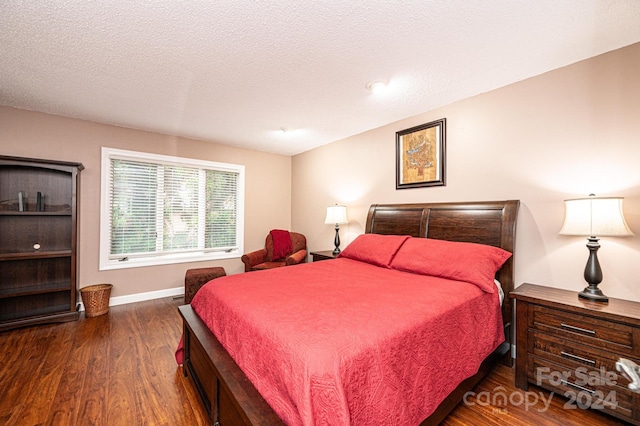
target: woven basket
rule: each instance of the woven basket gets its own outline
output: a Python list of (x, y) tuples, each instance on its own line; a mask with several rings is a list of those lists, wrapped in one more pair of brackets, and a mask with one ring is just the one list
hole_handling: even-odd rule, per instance
[(95, 284), (80, 289), (81, 295), (85, 310), (85, 317), (93, 317), (105, 314), (108, 312), (110, 295), (113, 285), (111, 284)]

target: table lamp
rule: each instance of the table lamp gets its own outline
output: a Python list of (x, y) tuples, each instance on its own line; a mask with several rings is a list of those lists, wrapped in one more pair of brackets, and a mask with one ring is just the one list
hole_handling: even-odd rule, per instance
[(603, 278), (602, 271), (597, 256), (597, 252), (600, 247), (597, 236), (629, 236), (633, 234), (627, 225), (623, 215), (622, 204), (623, 198), (613, 197), (596, 197), (592, 194), (587, 198), (565, 200), (565, 219), (560, 234), (565, 235), (573, 235), (588, 236), (588, 241), (589, 257), (584, 272), (584, 277), (589, 286), (579, 293), (579, 297), (600, 302), (608, 302), (608, 297), (604, 295), (598, 287)]
[(325, 224), (335, 224), (335, 237), (334, 242), (335, 248), (333, 251), (334, 256), (339, 254), (341, 250), (339, 247), (340, 243), (339, 232), (339, 224), (347, 224), (346, 207), (339, 205), (335, 204), (337, 205), (327, 207), (326, 217), (325, 220)]

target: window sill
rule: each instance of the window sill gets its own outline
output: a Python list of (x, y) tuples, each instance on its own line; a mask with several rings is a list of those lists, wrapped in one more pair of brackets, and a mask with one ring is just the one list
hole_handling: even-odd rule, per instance
[(219, 253), (221, 252), (212, 253), (194, 253), (178, 255), (168, 255), (150, 258), (135, 258), (124, 261), (114, 260), (101, 260), (99, 269), (100, 271), (124, 269), (140, 267), (157, 266), (181, 263), (198, 262), (240, 258), (242, 254), (237, 251)]

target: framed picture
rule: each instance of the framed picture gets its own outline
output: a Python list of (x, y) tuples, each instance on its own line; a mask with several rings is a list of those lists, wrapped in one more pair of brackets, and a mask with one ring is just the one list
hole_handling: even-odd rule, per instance
[(396, 133), (396, 189), (436, 186), (445, 186), (445, 130), (446, 118), (438, 120), (401, 131)]

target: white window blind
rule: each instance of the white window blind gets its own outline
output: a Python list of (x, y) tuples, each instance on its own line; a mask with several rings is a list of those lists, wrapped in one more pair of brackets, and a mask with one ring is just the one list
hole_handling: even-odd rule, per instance
[[(101, 240), (101, 269), (179, 262), (217, 258), (238, 257), (242, 252), (242, 199), (244, 191), (244, 166), (207, 162), (103, 148), (103, 155), (103, 184), (103, 215), (107, 217), (105, 228), (101, 225), (101, 239), (108, 239), (108, 245)], [(104, 176), (105, 165), (109, 176)], [(102, 253), (104, 247), (107, 253)]]

